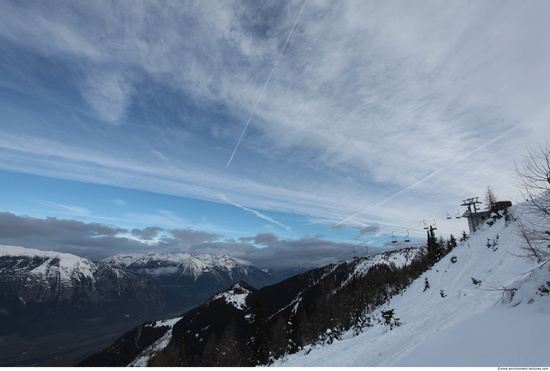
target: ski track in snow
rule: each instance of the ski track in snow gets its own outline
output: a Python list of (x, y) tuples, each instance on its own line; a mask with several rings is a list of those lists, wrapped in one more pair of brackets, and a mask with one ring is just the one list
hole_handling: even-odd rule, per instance
[[(307, 347), (309, 354), (297, 353), (276, 362), (273, 366), (294, 367), (352, 367), (357, 366), (374, 367), (483, 366), (550, 366), (550, 342), (548, 335), (550, 328), (550, 297), (537, 297), (534, 304), (526, 304), (527, 293), (517, 307), (502, 303), (502, 287), (516, 287), (520, 283), (530, 286), (531, 294), (547, 279), (547, 275), (531, 283), (524, 283), (527, 277), (524, 273), (534, 268), (536, 263), (517, 256), (523, 254), (519, 247), (522, 241), (515, 233), (515, 224), (505, 227), (504, 219), (500, 219), (491, 227), (485, 226), (457, 247), (418, 279), (401, 294), (394, 297), (378, 311), (393, 308), (402, 325), (391, 330), (386, 326), (376, 324), (354, 338), (350, 331), (331, 345)], [(495, 240), (499, 236), (496, 251), (487, 247), (487, 240)], [(474, 285), (471, 277), (482, 281), (481, 285)], [(431, 286), (424, 292), (425, 277)], [(455, 264), (449, 260), (454, 256), (458, 257)], [(441, 289), (446, 296), (442, 298)], [(520, 291), (515, 295), (521, 297)]]

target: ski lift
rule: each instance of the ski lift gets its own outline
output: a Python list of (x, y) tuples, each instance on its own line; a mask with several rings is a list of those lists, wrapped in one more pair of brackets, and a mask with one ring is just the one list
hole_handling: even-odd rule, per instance
[(436, 221), (434, 218), (434, 223), (432, 228), (433, 230), (437, 230)]
[(457, 208), (457, 212), (455, 217), (456, 219), (460, 219), (461, 218), (459, 210)]
[(354, 260), (359, 258), (359, 257), (356, 251), (355, 246), (353, 248), (353, 258)]
[(448, 212), (447, 210), (446, 213), (446, 219), (451, 219), (452, 217), (451, 216)]
[(424, 218), (423, 222), (424, 226), (423, 228), (427, 230), (429, 228)]
[(404, 242), (410, 242), (409, 232), (407, 229), (407, 234), (404, 239)]
[(392, 231), (392, 241), (390, 242), (395, 243), (397, 243), (397, 240)]

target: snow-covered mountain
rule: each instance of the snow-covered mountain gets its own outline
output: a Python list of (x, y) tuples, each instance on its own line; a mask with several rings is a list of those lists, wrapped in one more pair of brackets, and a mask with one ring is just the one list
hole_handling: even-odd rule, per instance
[(103, 261), (111, 265), (137, 272), (141, 274), (154, 277), (172, 276), (176, 275), (178, 278), (183, 276), (190, 277), (195, 281), (206, 274), (221, 278), (222, 275), (227, 275), (231, 280), (235, 276), (250, 276), (259, 272), (266, 273), (253, 266), (248, 262), (225, 255), (221, 256), (216, 256), (208, 254), (191, 254), (183, 253), (173, 254), (165, 252), (149, 252), (145, 254), (122, 254), (104, 259)]
[[(389, 252), (349, 262), (344, 261), (304, 273), (270, 286), (256, 289), (244, 282), (239, 282), (213, 296), (203, 304), (187, 312), (169, 328), (165, 328), (164, 333), (157, 329), (154, 336), (147, 337), (148, 343), (143, 342), (141, 350), (131, 346), (127, 340), (136, 334), (136, 328), (124, 335), (110, 348), (83, 361), (80, 366), (121, 366), (130, 364), (139, 365), (177, 365), (168, 361), (167, 353), (182, 352), (188, 356), (185, 365), (201, 366), (222, 365), (251, 365), (242, 361), (247, 341), (255, 331), (255, 339), (271, 337), (270, 344), (284, 353), (286, 346), (289, 318), (297, 325), (301, 320), (303, 333), (295, 336), (317, 336), (316, 332), (331, 314), (331, 310), (362, 301), (354, 291), (360, 281), (373, 288), (368, 292), (368, 302), (377, 303), (392, 292), (391, 285), (377, 285), (384, 277), (407, 282), (408, 274), (402, 274), (401, 268), (417, 266), (427, 250), (422, 247)], [(219, 348), (229, 337), (242, 344), (238, 349), (228, 349), (225, 357), (213, 354), (213, 349)], [(147, 323), (145, 327), (158, 328), (156, 323)], [(344, 311), (340, 311), (343, 319), (351, 317)]]
[[(391, 330), (383, 321), (363, 330), (357, 337), (350, 330), (331, 344), (318, 344), (306, 347), (302, 351), (279, 359), (274, 365), (291, 367), (354, 366), (377, 367), (381, 366), (416, 367), (442, 366), (446, 367), (545, 366), (550, 365), (550, 342), (548, 335), (550, 328), (550, 267), (537, 268), (540, 264), (524, 257), (526, 253), (520, 248), (525, 242), (518, 236), (515, 222), (508, 224), (503, 218), (491, 226), (486, 225), (457, 246), (454, 250), (416, 280), (401, 294), (390, 299), (371, 316), (381, 318), (382, 312), (392, 309), (402, 325)], [(517, 217), (522, 218), (522, 205), (515, 205), (511, 211)]]
[[(486, 225), (461, 243), (435, 264), (431, 262), (428, 247), (409, 248), (316, 269), (264, 288), (257, 290), (243, 283), (236, 284), (163, 327), (157, 322), (145, 324), (156, 331), (138, 350), (126, 341), (137, 333), (135, 329), (121, 337), (112, 347), (85, 360), (81, 365), (91, 366), (140, 365), (174, 366), (181, 365), (204, 366), (238, 366), (270, 363), (276, 366), (547, 366), (550, 362), (548, 335), (550, 327), (550, 275), (548, 266), (538, 267), (537, 263), (523, 257), (522, 241), (516, 232), (516, 222), (498, 218), (492, 226)], [(519, 206), (511, 209), (516, 216), (521, 214)]]
[(162, 293), (158, 285), (151, 279), (120, 269), (112, 267), (105, 263), (97, 263), (71, 254), (31, 249), (21, 247), (0, 245), (0, 320), (13, 324), (13, 320), (34, 317), (45, 317), (74, 316), (113, 313), (134, 313), (145, 314), (159, 311), (162, 305)]
[(277, 282), (277, 278), (269, 273), (255, 267), (248, 262), (225, 255), (221, 256), (206, 254), (197, 254), (157, 252), (151, 252), (144, 254), (122, 254), (107, 258), (102, 262), (152, 278), (162, 287), (170, 301), (170, 306), (174, 311), (186, 309), (202, 303), (214, 294), (239, 281), (244, 281), (257, 288)]

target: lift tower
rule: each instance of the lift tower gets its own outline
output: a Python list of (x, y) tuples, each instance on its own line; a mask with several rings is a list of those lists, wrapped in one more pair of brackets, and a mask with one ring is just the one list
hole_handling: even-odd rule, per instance
[[(482, 223), (485, 218), (485, 215), (480, 215), (483, 213), (478, 213), (477, 205), (482, 203), (478, 201), (479, 197), (474, 197), (461, 201), (463, 202), (461, 206), (465, 206), (468, 207), (468, 211), (463, 214), (468, 218), (470, 233), (472, 233), (476, 231), (478, 225)], [(473, 211), (471, 210), (473, 205)]]

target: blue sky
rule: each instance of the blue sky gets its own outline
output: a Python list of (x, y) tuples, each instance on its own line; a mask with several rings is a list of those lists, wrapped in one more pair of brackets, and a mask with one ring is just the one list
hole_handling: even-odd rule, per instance
[[(489, 184), (499, 199), (522, 200), (510, 169), (527, 154), (525, 149), (549, 138), (550, 87), (549, 3), (545, 1), (455, 1), (451, 3), (391, 1), (194, 1), (172, 2), (138, 1), (6, 1), (0, 1), (0, 141), (1, 211), (13, 226), (47, 224), (56, 239), (30, 233), (0, 237), (0, 241), (68, 251), (95, 259), (116, 253), (162, 248), (178, 251), (228, 253), (264, 265), (284, 251), (283, 265), (310, 262), (312, 257), (341, 258), (358, 242), (383, 246), (392, 233), (424, 238), (423, 221), (435, 219), (442, 234), (459, 233), (467, 227), (464, 221), (446, 220), (446, 210), (456, 210), (463, 199), (482, 195)], [(95, 223), (111, 226), (112, 247), (101, 248)], [(61, 237), (62, 227), (46, 217), (83, 223), (71, 223), (73, 243)], [(76, 230), (85, 231), (79, 241)]]

